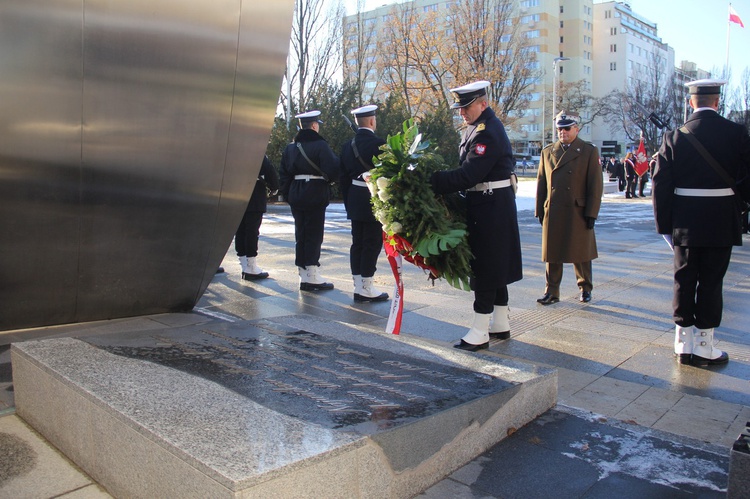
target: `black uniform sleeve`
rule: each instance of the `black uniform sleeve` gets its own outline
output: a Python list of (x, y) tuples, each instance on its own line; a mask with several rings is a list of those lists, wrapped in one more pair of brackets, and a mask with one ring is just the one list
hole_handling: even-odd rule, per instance
[(263, 162), (262, 162), (260, 174), (263, 176), (267, 187), (269, 191), (274, 192), (279, 190), (279, 176), (275, 168), (270, 160), (267, 156), (264, 156)]

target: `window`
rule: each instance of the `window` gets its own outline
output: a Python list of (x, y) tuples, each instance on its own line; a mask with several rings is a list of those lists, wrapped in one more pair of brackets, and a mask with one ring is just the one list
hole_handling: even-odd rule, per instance
[(611, 10), (605, 10), (604, 13), (604, 18), (607, 19), (611, 18)]
[[(540, 36), (540, 31), (538, 30), (530, 30), (525, 33), (525, 36), (527, 39), (536, 38)], [(506, 36), (510, 37), (510, 34)], [(508, 41), (510, 40), (505, 40)]]
[(564, 71), (564, 67), (563, 65), (559, 65), (559, 72), (561, 75)]
[(433, 5), (428, 5), (423, 7), (423, 12), (433, 12), (437, 11), (437, 4), (431, 4)]
[(614, 53), (615, 51), (616, 53), (616, 44), (611, 44), (610, 47), (610, 52)]
[(564, 43), (564, 37), (562, 36), (560, 36), (560, 43)]
[(617, 33), (617, 27), (612, 27), (610, 30), (610, 34), (612, 35), (616, 35)]
[(560, 28), (564, 28), (564, 21), (561, 20), (560, 23)]
[(560, 5), (560, 13), (564, 13), (564, 6)]
[(616, 64), (615, 62), (611, 62), (610, 65), (610, 71), (616, 71)]

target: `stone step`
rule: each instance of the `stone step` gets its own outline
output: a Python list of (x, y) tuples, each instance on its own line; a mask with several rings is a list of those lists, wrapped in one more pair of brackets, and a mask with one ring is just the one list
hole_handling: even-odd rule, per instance
[(237, 323), (220, 323), (160, 330), (14, 343), (11, 352), (17, 414), (116, 497), (410, 497), (424, 490), (556, 404), (557, 373), (553, 370), (479, 354), (469, 354), (414, 338), (365, 333), (347, 325), (303, 315)]

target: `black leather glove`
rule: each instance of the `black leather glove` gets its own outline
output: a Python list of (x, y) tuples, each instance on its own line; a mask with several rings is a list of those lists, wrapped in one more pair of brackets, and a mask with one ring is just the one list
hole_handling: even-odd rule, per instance
[(595, 228), (594, 227), (596, 219), (592, 217), (585, 217), (587, 229), (591, 230)]

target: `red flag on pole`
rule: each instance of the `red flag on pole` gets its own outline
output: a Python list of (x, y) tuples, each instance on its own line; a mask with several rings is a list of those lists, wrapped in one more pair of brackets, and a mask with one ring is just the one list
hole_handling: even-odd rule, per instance
[(729, 22), (732, 22), (738, 24), (744, 29), (744, 25), (741, 19), (737, 13), (730, 4), (729, 7)]
[(639, 146), (636, 153), (635, 164), (635, 171), (638, 176), (642, 176), (648, 169), (648, 158), (646, 152), (644, 143), (643, 136), (641, 136)]

